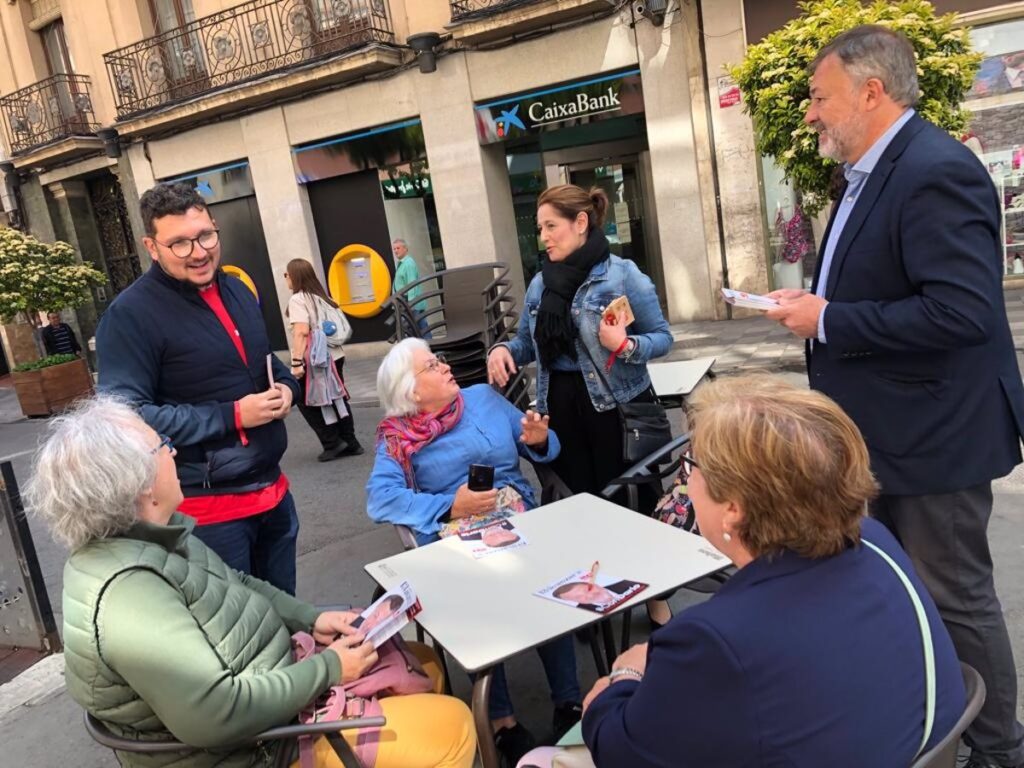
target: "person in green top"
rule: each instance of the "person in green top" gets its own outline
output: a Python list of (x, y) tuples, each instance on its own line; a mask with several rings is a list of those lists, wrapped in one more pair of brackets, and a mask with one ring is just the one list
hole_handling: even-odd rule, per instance
[[(407, 242), (403, 239), (397, 238), (391, 243), (396, 266), (393, 284), (393, 293), (397, 293), (420, 278), (418, 267), (414, 258), (410, 256)], [(406, 297), (415, 312), (424, 312), (427, 306), (426, 301), (414, 302), (422, 293), (422, 285), (417, 285), (410, 289)], [(433, 338), (427, 327), (430, 323), (426, 317), (422, 317), (417, 322), (419, 330), (418, 336), (427, 339)]]
[[(63, 596), (66, 684), (71, 697), (118, 736), (138, 740), (178, 740), (194, 748), (186, 753), (118, 754), (122, 767), (233, 768), (274, 765), (283, 742), (238, 747), (270, 727), (292, 723), (300, 711), (333, 685), (359, 679), (377, 660), (377, 651), (352, 624), (358, 613), (320, 610), (260, 580), (232, 569), (192, 534), (194, 520), (175, 511), (183, 499), (169, 438), (157, 434), (125, 403), (101, 394), (52, 421), (25, 495), (31, 509), (71, 551), (64, 570)], [(381, 699), (386, 725), (380, 731), (375, 768), (471, 768), (476, 744), (471, 714), (463, 702), (434, 692)], [(326, 649), (297, 663), (292, 659), (291, 633), (309, 631)], [(317, 768), (341, 766), (325, 738), (313, 744)], [(424, 646), (412, 647), (439, 692), (442, 680)], [(342, 732), (351, 744), (357, 731)]]

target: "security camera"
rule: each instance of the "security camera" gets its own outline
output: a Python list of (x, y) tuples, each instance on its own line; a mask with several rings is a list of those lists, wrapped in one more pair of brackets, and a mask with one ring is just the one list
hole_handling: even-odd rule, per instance
[(436, 71), (436, 54), (435, 49), (441, 42), (441, 36), (434, 32), (426, 32), (407, 36), (406, 44), (417, 54), (417, 62), (421, 73), (430, 73)]
[(638, 0), (633, 4), (633, 9), (635, 14), (649, 20), (656, 26), (661, 26), (664, 22), (665, 17), (667, 12), (668, 0)]

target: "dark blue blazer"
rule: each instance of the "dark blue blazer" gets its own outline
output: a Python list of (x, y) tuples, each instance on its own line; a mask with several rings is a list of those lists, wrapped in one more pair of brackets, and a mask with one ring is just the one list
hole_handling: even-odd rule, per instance
[(841, 234), (828, 275), (824, 326), (827, 343), (808, 345), (809, 385), (835, 399), (860, 427), (871, 453), (872, 467), (886, 494), (918, 495), (959, 491), (1006, 474), (1021, 461), (1019, 441), (1024, 432), (1024, 393), (1004, 306), (999, 201), (990, 177), (973, 153), (946, 133), (915, 114), (895, 136), (868, 179)]
[[(788, 552), (774, 559), (760, 558), (738, 571), (709, 601), (687, 609), (651, 636), (644, 680), (615, 682), (594, 700), (583, 719), (584, 739), (600, 768), (908, 768), (921, 743), (925, 710), (924, 657), (919, 623), (903, 584), (878, 553), (859, 545), (831, 558), (809, 560)], [(965, 690), (952, 643), (932, 601), (905, 554), (882, 524), (868, 518), (862, 525), (863, 537), (887, 552), (910, 577), (926, 609), (935, 649), (937, 702), (930, 747), (950, 731), (965, 707)]]
[[(287, 430), (281, 420), (245, 430), (247, 439), (244, 444), (235, 426), (234, 403), (244, 396), (269, 389), (265, 357), (272, 352), (260, 308), (252, 293), (237, 279), (218, 272), (217, 279), (222, 301), (236, 326), (246, 352), (247, 363), (243, 361), (218, 318), (193, 287), (169, 277), (155, 262), (149, 271), (119, 295), (103, 315), (97, 331), (100, 389), (123, 396), (137, 405), (144, 420), (158, 433), (170, 436), (177, 450), (176, 462), (183, 492), (187, 497), (256, 490), (274, 483), (280, 475), (279, 461), (287, 447)], [(291, 387), (294, 403), (299, 401), (298, 383), (276, 356), (272, 357), (274, 380)]]

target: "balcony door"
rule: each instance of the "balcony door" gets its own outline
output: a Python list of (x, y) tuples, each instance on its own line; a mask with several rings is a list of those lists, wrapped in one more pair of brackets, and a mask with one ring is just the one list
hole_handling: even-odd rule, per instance
[(63, 20), (59, 19), (39, 30), (44, 49), (48, 72), (48, 81), (40, 91), (41, 109), (45, 111), (41, 125), (34, 126), (34, 130), (41, 135), (53, 137), (85, 133), (89, 133), (89, 114), (92, 108), (88, 91), (74, 76), (74, 69), (64, 32)]
[(167, 84), (167, 90), (173, 98), (182, 97), (205, 90), (209, 87), (205, 56), (199, 34), (186, 30), (186, 26), (196, 19), (191, 0), (148, 0), (152, 20), (156, 36), (163, 38), (159, 51)]

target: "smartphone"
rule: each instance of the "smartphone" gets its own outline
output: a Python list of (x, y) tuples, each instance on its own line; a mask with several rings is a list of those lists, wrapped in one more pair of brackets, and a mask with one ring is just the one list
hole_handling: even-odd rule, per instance
[(493, 489), (494, 479), (494, 467), (489, 465), (471, 464), (469, 468), (468, 480), (467, 485), (469, 490), (474, 491), (487, 491)]

